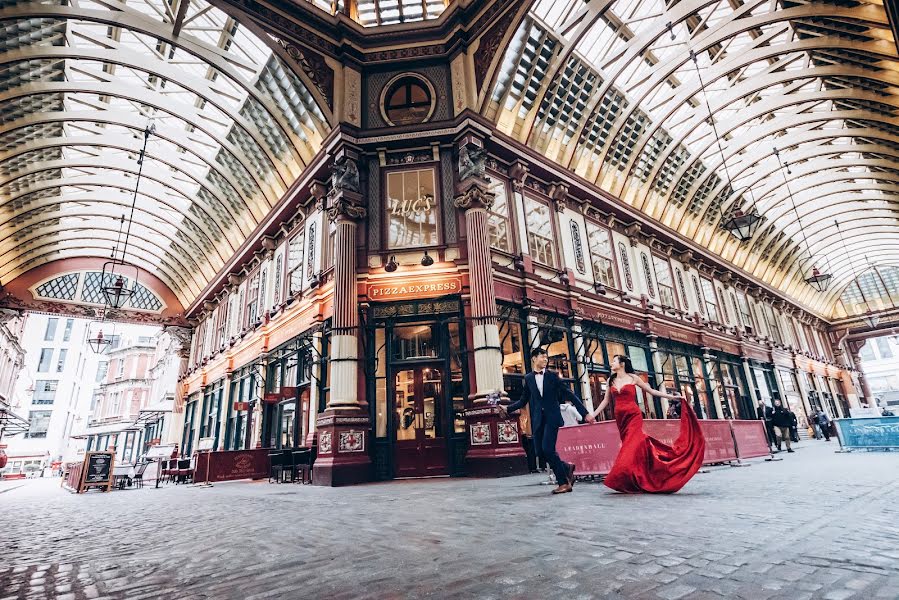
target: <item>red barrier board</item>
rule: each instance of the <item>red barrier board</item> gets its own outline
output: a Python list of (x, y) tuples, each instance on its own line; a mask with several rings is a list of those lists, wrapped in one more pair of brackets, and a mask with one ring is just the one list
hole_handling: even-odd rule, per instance
[(733, 461), (738, 459), (731, 430), (730, 421), (721, 419), (714, 420), (699, 420), (700, 426), (706, 442), (703, 464)]
[(575, 464), (577, 475), (604, 475), (610, 471), (621, 445), (617, 427), (614, 421), (605, 421), (597, 423), (565, 427), (559, 430), (557, 442), (557, 449), (562, 460)]
[[(610, 471), (621, 445), (615, 421), (605, 421), (599, 423), (565, 427), (559, 430), (557, 448), (561, 458), (576, 465), (578, 475), (604, 475)], [(741, 434), (748, 455), (739, 454), (740, 458), (768, 455), (762, 423), (753, 421), (700, 420), (700, 426), (706, 441), (706, 447), (703, 464), (732, 461), (738, 459), (738, 449), (733, 442), (736, 435)], [(665, 444), (672, 445), (678, 436), (680, 428), (680, 420), (644, 420), (643, 425), (644, 432)], [(757, 447), (759, 433), (761, 437), (762, 454), (753, 453), (752, 447)]]
[[(198, 452), (194, 479), (198, 482), (213, 482), (246, 479), (261, 479), (269, 476), (270, 464), (268, 455), (270, 448), (234, 451), (204, 452)], [(207, 477), (207, 464), (208, 466), (208, 480)]]
[(765, 427), (762, 421), (758, 420), (740, 420), (731, 422), (734, 440), (738, 457), (742, 459), (765, 456), (770, 455), (770, 450), (766, 436)]

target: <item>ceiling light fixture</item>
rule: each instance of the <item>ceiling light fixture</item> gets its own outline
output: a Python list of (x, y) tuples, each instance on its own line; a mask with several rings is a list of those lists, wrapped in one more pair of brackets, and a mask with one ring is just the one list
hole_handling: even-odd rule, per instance
[[(721, 227), (728, 232), (741, 243), (748, 241), (754, 236), (763, 219), (756, 210), (754, 197), (750, 188), (746, 189), (750, 196), (750, 205), (745, 211), (739, 206), (734, 206), (743, 194), (737, 194), (730, 176), (720, 137), (707, 95), (698, 62), (698, 55), (691, 49), (689, 58), (693, 61), (708, 115), (708, 119), (715, 137), (720, 158), (730, 192), (735, 196), (731, 209), (726, 215), (723, 208), (724, 202), (718, 204), (717, 208), (721, 218)], [(674, 27), (670, 21), (667, 25), (673, 41), (675, 40)]]
[[(821, 293), (826, 292), (832, 281), (832, 274), (820, 271), (814, 261), (814, 257), (811, 252), (811, 248), (806, 236), (791, 188), (787, 174), (792, 172), (789, 169), (789, 162), (782, 162), (779, 150), (775, 147), (773, 153), (778, 163), (783, 176), (791, 206), (797, 222), (808, 257), (799, 260), (799, 267), (803, 275), (805, 282)], [(812, 267), (810, 272), (807, 276), (803, 271), (803, 264), (811, 263)]]
[[(143, 133), (143, 144), (137, 161), (138, 169), (127, 226), (120, 256), (118, 251), (125, 218), (124, 214), (120, 219), (120, 224), (116, 243), (112, 251), (111, 260), (106, 262), (102, 267), (100, 285), (105, 301), (109, 308), (118, 310), (124, 307), (137, 291), (139, 271), (137, 267), (128, 263), (126, 259), (131, 227), (133, 222), (136, 204), (146, 151), (150, 135), (155, 132), (155, 124), (151, 122), (145, 129)], [(123, 273), (126, 269), (130, 277), (130, 281)]]

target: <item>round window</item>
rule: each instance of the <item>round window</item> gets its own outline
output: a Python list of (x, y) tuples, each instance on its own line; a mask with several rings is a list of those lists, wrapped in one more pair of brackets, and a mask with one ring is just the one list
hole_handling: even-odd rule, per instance
[(434, 108), (434, 94), (433, 89), (427, 81), (416, 76), (404, 75), (395, 79), (385, 87), (382, 102), (383, 117), (390, 125), (408, 125), (426, 122), (432, 115)]

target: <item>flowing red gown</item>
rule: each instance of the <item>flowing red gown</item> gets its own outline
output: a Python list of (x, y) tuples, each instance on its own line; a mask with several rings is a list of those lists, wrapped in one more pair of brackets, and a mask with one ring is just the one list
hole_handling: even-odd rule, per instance
[(619, 392), (612, 385), (611, 393), (615, 402), (614, 415), (621, 439), (622, 446), (614, 464), (604, 483), (608, 488), (625, 493), (672, 493), (681, 489), (698, 471), (703, 461), (705, 442), (698, 420), (689, 402), (681, 401), (680, 431), (673, 448), (645, 434), (643, 430), (643, 418), (636, 400), (636, 385), (627, 383)]

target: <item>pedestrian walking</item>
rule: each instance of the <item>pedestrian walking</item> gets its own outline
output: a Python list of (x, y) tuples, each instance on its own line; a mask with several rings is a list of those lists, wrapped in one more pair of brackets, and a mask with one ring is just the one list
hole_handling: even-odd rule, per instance
[(779, 453), (782, 449), (782, 445), (785, 440), (788, 453), (792, 453), (790, 431), (795, 415), (791, 416), (791, 412), (783, 406), (780, 400), (775, 400), (772, 415), (772, 422), (775, 433), (776, 446)]

